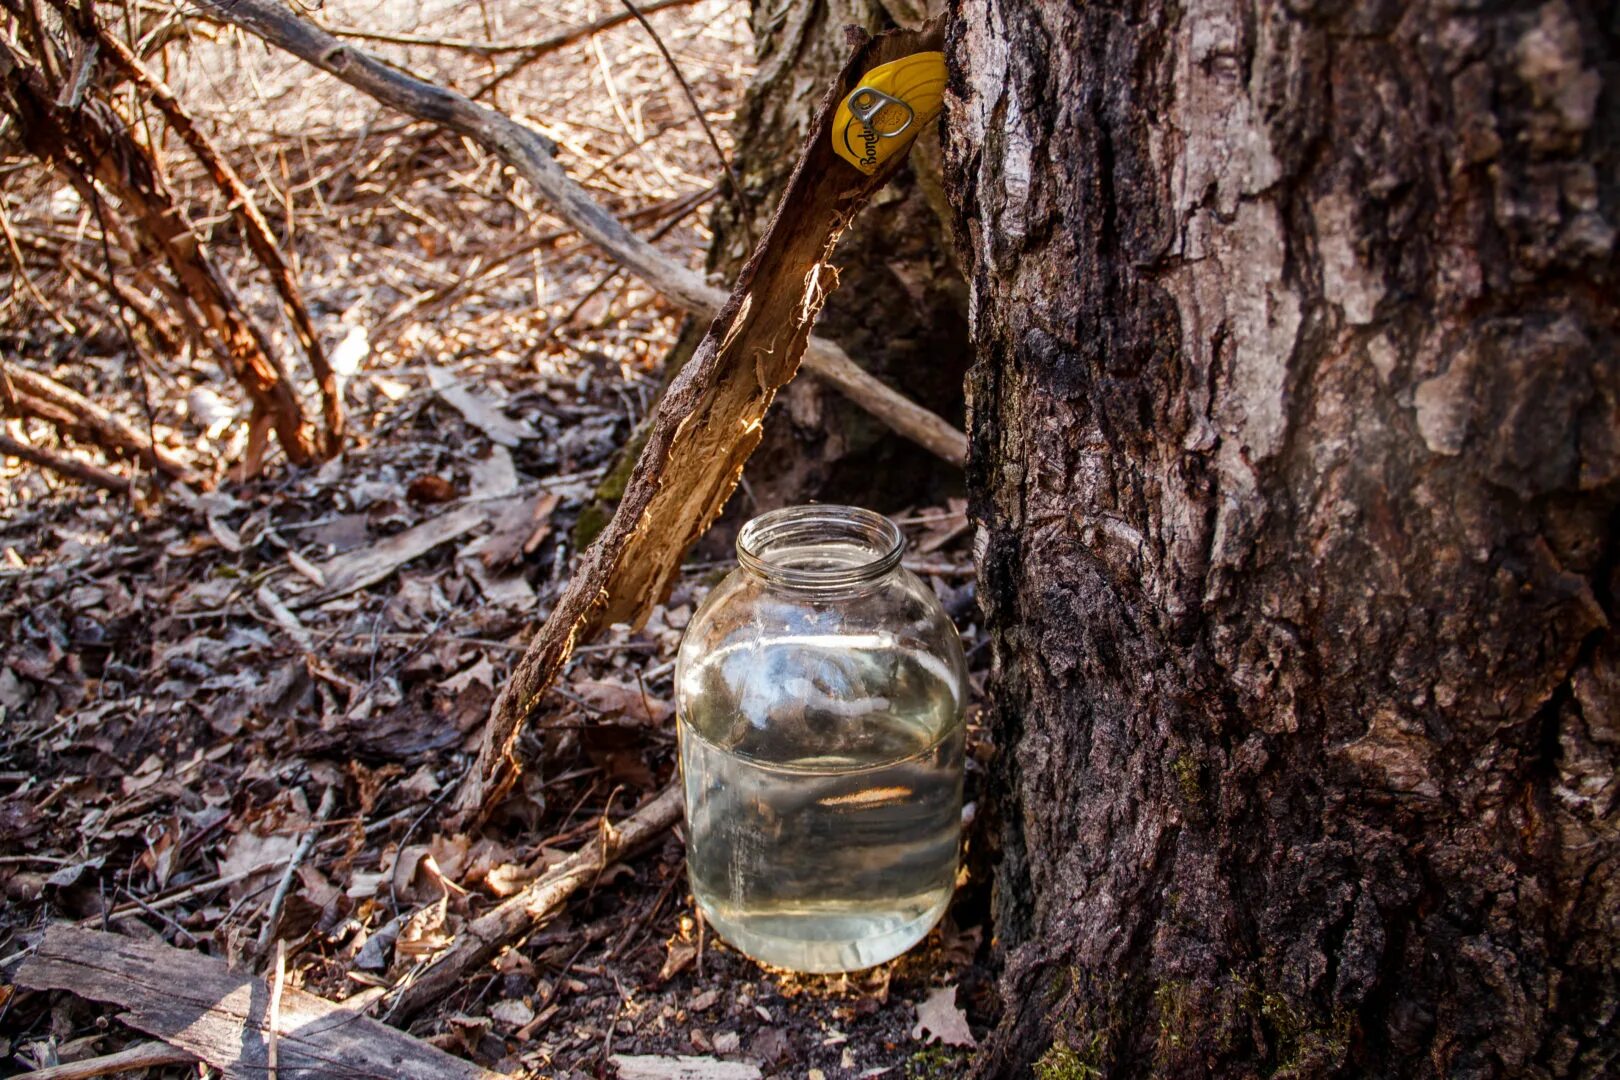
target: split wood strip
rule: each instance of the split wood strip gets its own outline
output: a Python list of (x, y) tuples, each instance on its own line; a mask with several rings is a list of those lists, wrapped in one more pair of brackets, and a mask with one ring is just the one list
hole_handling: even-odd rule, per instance
[(804, 151), (764, 239), (742, 270), (731, 298), (659, 403), (641, 454), (614, 517), (582, 559), (571, 581), (499, 695), (484, 733), (479, 760), (458, 797), (456, 812), (474, 817), (488, 812), (516, 778), (512, 749), (525, 721), (578, 644), (614, 622), (640, 622), (671, 586), (683, 556), (723, 508), (760, 436), (764, 416), (777, 390), (792, 378), (810, 339), (811, 325), (838, 277), (828, 262), (840, 234), (870, 196), (884, 185), (906, 156), (897, 155), (868, 178), (833, 153), (830, 136), (833, 112), (865, 71), (903, 56), (940, 47), (938, 27), (918, 31), (897, 31), (861, 43), (826, 95)]
[[(59, 924), (50, 928), (38, 949), (15, 973), (16, 984), (35, 990), (64, 990), (127, 1010), (120, 1018), (135, 1028), (191, 1052), (235, 1080), (264, 1080), (268, 1069), (270, 986), (262, 979), (228, 971), (222, 962), (195, 952)], [(301, 990), (286, 989), (281, 1001), (276, 1043), (280, 1074), (303, 1080), (369, 1078), (380, 1080), (495, 1080), (499, 1076), (413, 1038), (403, 1032)]]
[(682, 793), (679, 783), (671, 785), (617, 827), (604, 823), (599, 836), (514, 895), (461, 929), (448, 951), (401, 991), (392, 1011), (395, 1018), (404, 1020), (437, 1001), (459, 984), (464, 975), (494, 959), (499, 952), (558, 909), (568, 897), (582, 885), (596, 880), (611, 863), (645, 845), (672, 825), (681, 813)]
[[(650, 287), (687, 311), (731, 324), (736, 315), (724, 293), (629, 230), (591, 198), (552, 157), (546, 140), (533, 130), (458, 93), (407, 74), (343, 42), (285, 6), (269, 0), (198, 0), (198, 7), (223, 22), (240, 27), (318, 67), (390, 107), (444, 127), (480, 144), (524, 177), (549, 204), (554, 213)], [(811, 337), (799, 346), (806, 367), (889, 427), (946, 460), (961, 465), (966, 459), (966, 436), (933, 413), (904, 397), (859, 367), (835, 343)], [(840, 175), (851, 168), (824, 146), (817, 182)], [(898, 167), (902, 153), (871, 182), (860, 185), (872, 191)], [(831, 119), (825, 115), (815, 127), (817, 144), (825, 142)], [(816, 287), (829, 290), (834, 275), (829, 270)], [(792, 364), (782, 365), (790, 378), (800, 357), (796, 352)], [(817, 264), (808, 261), (801, 268), (806, 274)], [(789, 327), (786, 317), (773, 329)], [(845, 93), (853, 85), (841, 80)], [(852, 215), (859, 200), (847, 208)]]
[(162, 1067), (168, 1065), (184, 1065), (198, 1063), (199, 1057), (189, 1051), (159, 1042), (149, 1042), (135, 1045), (114, 1053), (49, 1067), (22, 1074), (30, 1080), (85, 1080), (114, 1073)]

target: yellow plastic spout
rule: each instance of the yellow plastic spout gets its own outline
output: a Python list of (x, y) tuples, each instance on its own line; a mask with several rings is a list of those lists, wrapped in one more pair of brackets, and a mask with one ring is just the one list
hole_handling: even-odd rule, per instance
[(839, 106), (834, 119), (832, 138), (834, 151), (868, 176), (873, 174), (886, 160), (905, 150), (923, 127), (934, 119), (941, 110), (946, 78), (945, 55), (941, 52), (921, 52), (872, 68)]

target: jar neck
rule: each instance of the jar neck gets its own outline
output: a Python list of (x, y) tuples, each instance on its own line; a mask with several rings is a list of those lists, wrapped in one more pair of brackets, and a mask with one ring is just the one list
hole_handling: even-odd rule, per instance
[(736, 545), (739, 561), (744, 570), (774, 587), (810, 593), (844, 591), (878, 581), (899, 567), (903, 551), (903, 538), (898, 526), (884, 516), (858, 507), (837, 505), (804, 505), (773, 510), (749, 521), (739, 533)]

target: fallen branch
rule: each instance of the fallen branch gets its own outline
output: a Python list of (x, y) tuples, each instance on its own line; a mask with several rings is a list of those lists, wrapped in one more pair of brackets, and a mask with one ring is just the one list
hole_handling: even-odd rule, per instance
[[(196, 1055), (234, 1080), (264, 1080), (268, 1067), (270, 988), (263, 979), (229, 971), (221, 961), (159, 943), (137, 941), (102, 932), (59, 925), (50, 927), (38, 948), (16, 971), (15, 983), (34, 990), (68, 990), (84, 998), (117, 1006), (127, 1024)], [(496, 1080), (497, 1076), (386, 1025), (299, 989), (283, 990), (277, 1038), (278, 1068), (284, 1076), (349, 1080), (358, 1077), (398, 1080)]]
[(459, 931), (449, 950), (401, 990), (391, 1010), (394, 1017), (403, 1021), (436, 1001), (456, 986), (466, 973), (492, 960), (501, 950), (558, 909), (567, 898), (582, 885), (595, 880), (610, 864), (642, 847), (672, 825), (681, 812), (682, 792), (676, 783), (639, 808), (632, 816), (615, 827), (604, 822), (598, 838), (562, 861), (526, 887)]
[(22, 1074), (30, 1080), (82, 1080), (122, 1072), (173, 1065), (186, 1065), (198, 1063), (199, 1058), (189, 1051), (158, 1042), (149, 1042), (135, 1045), (111, 1054), (45, 1068)]
[[(345, 44), (289, 8), (266, 0), (198, 0), (198, 6), (224, 22), (240, 27), (301, 58), (390, 107), (445, 127), (482, 145), (525, 178), (565, 222), (656, 291), (684, 309), (704, 317), (717, 318), (728, 301), (724, 293), (629, 230), (590, 197), (552, 157), (545, 140), (533, 130), (462, 95), (393, 68), (365, 52)], [(835, 343), (812, 337), (802, 352), (805, 366), (894, 430), (952, 463), (965, 462), (967, 438), (941, 418), (911, 401), (857, 366)], [(839, 160), (828, 151), (829, 169)]]
[(89, 463), (14, 439), (0, 431), (0, 456), (11, 456), (79, 481), (83, 483), (122, 495), (130, 490), (129, 479)]
[(194, 486), (207, 487), (206, 483), (188, 467), (154, 444), (121, 419), (73, 390), (47, 377), (22, 367), (0, 361), (0, 408), (42, 416), (59, 426), (82, 430), (106, 449), (126, 452), (150, 469)]

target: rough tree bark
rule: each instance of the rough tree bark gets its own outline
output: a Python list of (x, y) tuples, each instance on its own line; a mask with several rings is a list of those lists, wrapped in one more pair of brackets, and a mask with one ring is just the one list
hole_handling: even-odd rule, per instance
[(1614, 235), (1620, 219), (1620, 45), (1614, 4), (1141, 0), (1133, 4), (955, 0), (946, 158), (973, 295), (970, 482), (982, 528), (980, 590), (993, 634), (1001, 857), (996, 899), (1006, 1010), (982, 1066), (987, 1075), (1092, 1076), (1612, 1076), (1620, 1053), (1620, 896), (1615, 783), (1620, 757), (1620, 643), (1614, 636), (1620, 489), (1620, 318)]

